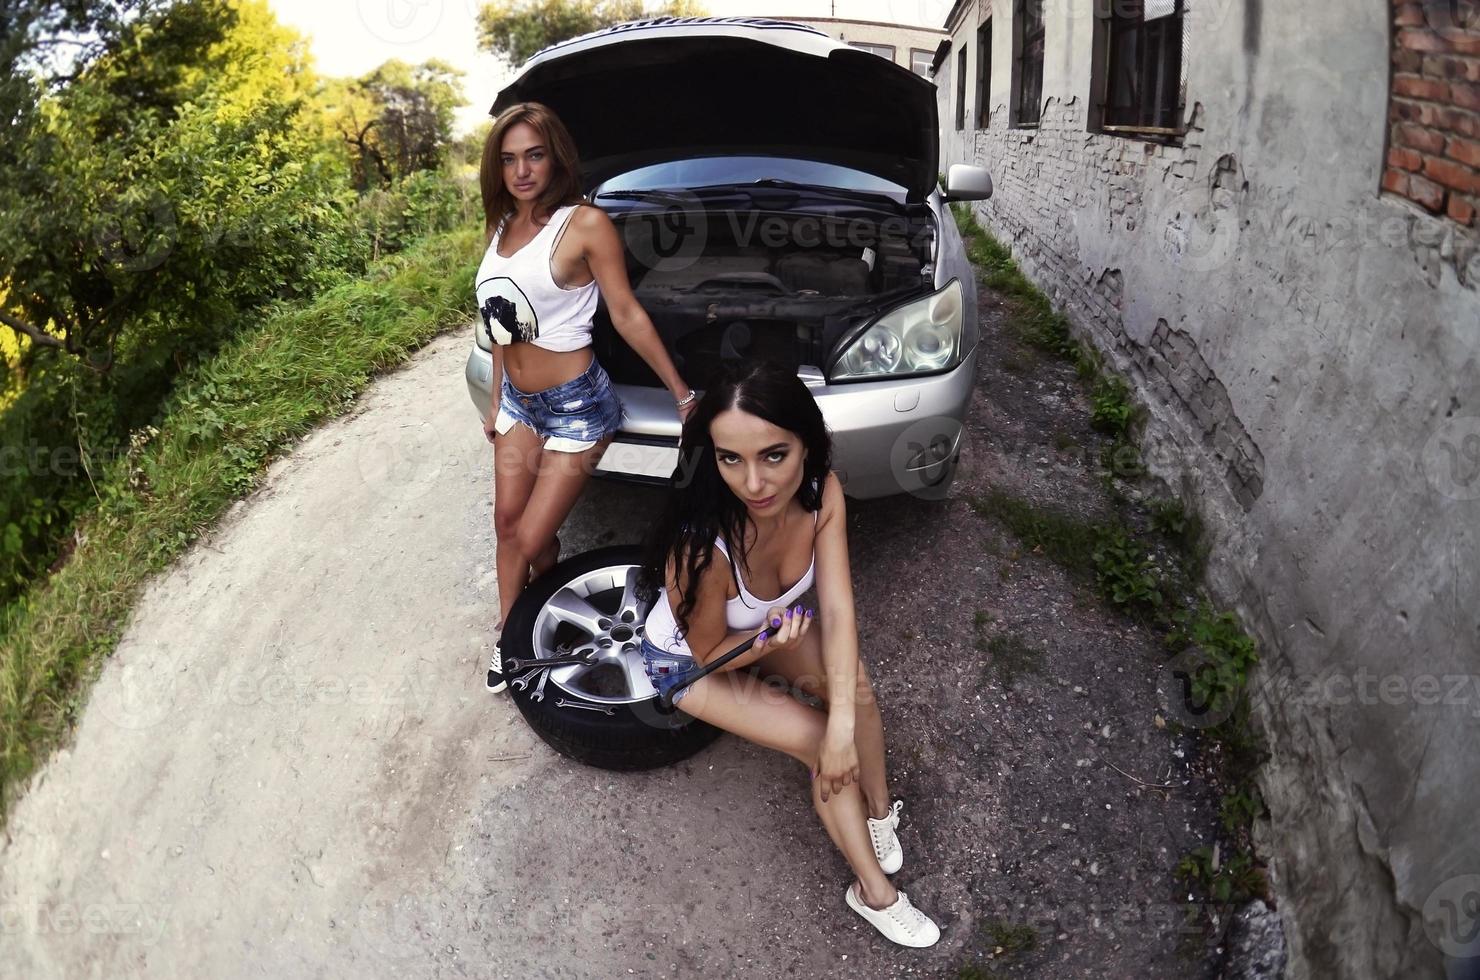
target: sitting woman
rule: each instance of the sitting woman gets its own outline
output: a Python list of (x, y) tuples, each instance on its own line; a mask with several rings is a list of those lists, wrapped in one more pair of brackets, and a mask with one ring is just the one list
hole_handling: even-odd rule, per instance
[[(824, 827), (857, 876), (844, 901), (890, 940), (904, 946), (929, 947), (939, 939), (939, 928), (885, 877), (899, 869), (904, 858), (895, 832), (902, 802), (890, 806), (881, 715), (860, 658), (848, 553), (844, 494), (830, 467), (831, 444), (821, 412), (803, 383), (792, 372), (761, 362), (725, 367), (684, 424), (682, 442), (688, 477), (678, 481), (650, 541), (643, 576), (660, 593), (646, 621), (643, 651), (648, 676), (663, 693), (687, 681), (702, 666), (763, 629), (750, 651), (679, 691), (675, 699), (687, 714), (801, 761), (812, 772), (811, 799)], [(822, 710), (775, 691), (741, 669), (752, 664), (823, 700)], [(815, 581), (819, 605), (817, 615), (797, 603)]]

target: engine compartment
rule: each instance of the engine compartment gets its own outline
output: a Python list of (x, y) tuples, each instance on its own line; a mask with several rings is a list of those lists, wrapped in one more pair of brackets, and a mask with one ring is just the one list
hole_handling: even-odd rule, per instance
[[(635, 292), (686, 378), (700, 386), (722, 361), (740, 358), (767, 358), (795, 370), (806, 364), (821, 367), (842, 333), (910, 295), (933, 288), (934, 225), (924, 208), (910, 215), (869, 216), (757, 211), (643, 211), (613, 216), (625, 245), (628, 274)], [(596, 313), (596, 353), (613, 380), (623, 383), (658, 386), (656, 375), (616, 334), (603, 302)]]

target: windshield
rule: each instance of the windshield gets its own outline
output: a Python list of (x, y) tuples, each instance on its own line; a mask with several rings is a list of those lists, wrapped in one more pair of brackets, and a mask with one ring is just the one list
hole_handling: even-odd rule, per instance
[(671, 189), (712, 186), (722, 184), (749, 184), (768, 178), (790, 182), (882, 194), (903, 202), (907, 193), (904, 187), (877, 176), (838, 165), (800, 159), (759, 156), (727, 156), (723, 157), (705, 157), (667, 162), (641, 167), (613, 177), (594, 189), (595, 193), (623, 190)]

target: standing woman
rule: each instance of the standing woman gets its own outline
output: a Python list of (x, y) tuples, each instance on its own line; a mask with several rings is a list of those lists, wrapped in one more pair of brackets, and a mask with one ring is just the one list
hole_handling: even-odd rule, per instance
[[(493, 445), (496, 558), (501, 626), (526, 583), (553, 567), (559, 556), (557, 533), (621, 422), (622, 407), (592, 349), (593, 316), (600, 291), (615, 329), (672, 392), (681, 420), (691, 409), (696, 396), (679, 375), (653, 325), (631, 291), (621, 239), (607, 213), (582, 198), (576, 149), (567, 128), (548, 107), (531, 101), (511, 106), (496, 118), (485, 144), (479, 175), (489, 243), (474, 280), (482, 328), (493, 344), (492, 400), (483, 431)], [(506, 688), (497, 643), (486, 678), (489, 691), (498, 692)]]
[[(928, 948), (939, 939), (939, 929), (887, 876), (900, 870), (904, 857), (896, 832), (903, 802), (890, 803), (881, 713), (860, 656), (841, 485), (830, 471), (831, 442), (817, 402), (793, 371), (763, 362), (726, 363), (685, 423), (681, 443), (689, 479), (676, 482), (651, 535), (642, 575), (659, 594), (646, 619), (642, 649), (648, 678), (690, 716), (797, 759), (811, 771), (811, 801), (827, 833), (855, 874), (844, 895), (845, 903), (895, 944)], [(823, 701), (820, 709), (772, 689), (740, 668), (752, 665)], [(709, 675), (693, 680), (703, 666), (757, 633), (762, 631), (750, 650)], [(815, 615), (799, 599), (815, 585), (819, 606)]]

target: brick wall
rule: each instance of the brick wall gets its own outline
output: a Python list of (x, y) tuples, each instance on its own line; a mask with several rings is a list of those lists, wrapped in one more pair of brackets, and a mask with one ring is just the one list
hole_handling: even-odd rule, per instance
[(1009, 129), (1005, 107), (998, 106), (988, 128), (974, 133), (974, 157), (987, 162), (999, 187), (990, 205), (980, 205), (978, 213), (999, 237), (1014, 244), (1015, 256), (1032, 278), (1047, 289), (1056, 305), (1066, 310), (1158, 413), (1177, 421), (1161, 434), (1172, 439), (1160, 452), (1205, 458), (1205, 470), (1245, 512), (1263, 494), (1264, 458), (1192, 333), (1159, 317), (1150, 337), (1132, 337), (1123, 316), (1124, 273), (1117, 267), (1086, 270), (1076, 242), (1083, 229), (1061, 219), (1065, 213), (1089, 214), (1097, 199), (1107, 203), (1102, 215), (1115, 232), (1133, 234), (1138, 227), (1163, 223), (1168, 229), (1160, 247), (1171, 254), (1186, 245), (1189, 223), (1219, 221), (1240, 192), (1237, 162), (1230, 154), (1217, 158), (1206, 202), (1208, 214), (1150, 214), (1143, 194), (1147, 184), (1191, 183), (1202, 146), (1196, 117), (1183, 145), (1163, 145), (1086, 133), (1083, 101), (1048, 99), (1038, 129)]
[(1473, 225), (1480, 202), (1480, 3), (1475, 0), (1394, 0), (1393, 9), (1390, 132), (1382, 189), (1414, 201), (1433, 213), (1446, 215), (1466, 227)]

